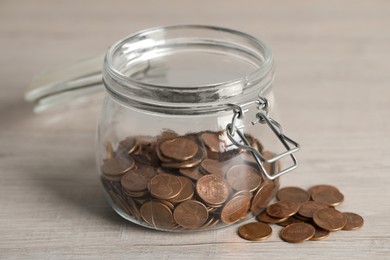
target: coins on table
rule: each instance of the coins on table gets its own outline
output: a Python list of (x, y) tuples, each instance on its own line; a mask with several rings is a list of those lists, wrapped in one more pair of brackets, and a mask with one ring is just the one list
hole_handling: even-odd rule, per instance
[(238, 230), (238, 234), (243, 238), (249, 240), (255, 241), (259, 241), (264, 240), (271, 236), (272, 232), (272, 228), (267, 224), (259, 222), (252, 222), (241, 226)]
[(281, 234), (281, 238), (287, 242), (294, 243), (298, 243), (303, 242), (312, 238), (315, 234), (315, 229), (312, 225), (301, 222), (300, 223), (298, 222), (299, 223), (294, 223), (287, 226), (282, 229)]
[[(331, 206), (342, 202), (344, 198), (343, 194), (335, 187), (330, 185), (316, 185), (307, 191), (297, 187), (288, 187), (280, 189), (276, 196), (279, 201), (268, 205), (261, 214), (257, 215), (257, 219), (260, 223), (267, 224), (276, 224), (283, 227), (280, 233), (280, 237), (286, 242), (295, 243), (303, 242), (307, 240), (318, 241), (326, 238), (333, 232), (340, 230), (354, 230), (363, 226), (364, 221), (362, 217), (355, 213), (345, 212), (341, 212)], [(309, 198), (322, 198), (317, 201), (313, 200), (309, 200)], [(250, 227), (254, 229), (256, 225), (252, 224)], [(249, 239), (244, 236), (240, 235), (242, 238)], [(260, 232), (255, 230), (250, 233)]]
[[(164, 230), (202, 230), (236, 223), (262, 211), (274, 196), (279, 186), (276, 181), (266, 180), (256, 163), (252, 154), (231, 144), (225, 133), (208, 131), (183, 135), (179, 135), (173, 131), (167, 130), (157, 136), (134, 136), (125, 138), (117, 143), (107, 142), (105, 146), (105, 157), (102, 162), (101, 171), (101, 179), (114, 207), (121, 215), (142, 225)], [(260, 142), (250, 135), (246, 135), (247, 139), (265, 156), (271, 156), (271, 152), (263, 151)], [(277, 169), (279, 167), (270, 165), (268, 167)]]

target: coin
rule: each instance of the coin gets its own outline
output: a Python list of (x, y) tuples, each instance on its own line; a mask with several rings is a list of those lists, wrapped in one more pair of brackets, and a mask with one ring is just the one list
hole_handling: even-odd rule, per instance
[(123, 189), (127, 191), (134, 192), (140, 192), (145, 190), (148, 188), (148, 184), (151, 179), (156, 175), (154, 168), (149, 166), (145, 166), (145, 167), (134, 169), (125, 174), (121, 179), (121, 184)]
[(159, 199), (163, 199), (167, 200), (171, 199), (175, 197), (179, 194), (182, 189), (182, 184), (180, 180), (177, 176), (170, 174), (161, 173), (153, 177), (150, 181), (148, 187), (148, 189), (152, 196)]
[(121, 159), (114, 157), (115, 158), (104, 160), (103, 166), (102, 164), (101, 169), (101, 170), (104, 175), (111, 177), (120, 177), (135, 166), (134, 160), (131, 158)]
[(187, 168), (179, 169), (179, 172), (183, 175), (191, 179), (196, 181), (202, 177), (205, 176), (200, 172), (198, 167), (194, 167), (192, 168)]
[(278, 223), (275, 224), (278, 224), (280, 226), (285, 227), (291, 224), (296, 223), (300, 223), (305, 221), (299, 219), (294, 216), (290, 216), (292, 217), (289, 217), (283, 221), (282, 221)]
[(265, 211), (255, 217), (260, 221), (266, 223), (274, 224), (279, 223), (286, 221), (289, 217), (282, 218), (278, 218), (270, 216), (266, 211)]
[(303, 242), (312, 238), (315, 234), (315, 229), (312, 225), (305, 223), (293, 223), (283, 228), (280, 234), (282, 239), (287, 242), (294, 243), (298, 243)]
[(201, 134), (201, 137), (204, 143), (208, 149), (213, 152), (221, 152), (223, 149), (223, 144), (219, 138), (219, 136), (217, 133), (205, 132)]
[(346, 218), (342, 213), (337, 210), (333, 208), (325, 208), (323, 209), (317, 210), (313, 215), (313, 220), (315, 224), (324, 229), (330, 231), (336, 231), (341, 229), (345, 226), (346, 222)]
[(341, 229), (346, 230), (354, 230), (359, 228), (363, 226), (364, 222), (364, 219), (359, 215), (355, 213), (345, 212), (341, 213), (344, 215), (346, 219), (346, 223), (344, 227)]
[(206, 223), (208, 218), (209, 214), (205, 206), (201, 203), (197, 201), (193, 200), (189, 200), (179, 204), (174, 211), (174, 219), (176, 223), (185, 228), (191, 229), (195, 229), (199, 228)]
[(330, 232), (321, 228), (315, 226), (315, 232), (314, 236), (309, 240), (316, 241), (322, 240), (328, 237), (330, 233)]
[(259, 241), (264, 240), (271, 236), (272, 232), (272, 231), (271, 227), (267, 224), (260, 222), (252, 222), (244, 225), (240, 226), (238, 230), (238, 234), (243, 238), (247, 240), (255, 241)]
[(299, 215), (308, 218), (312, 218), (315, 211), (320, 209), (327, 208), (329, 207), (325, 204), (320, 202), (310, 201), (308, 201), (303, 203), (302, 204), (298, 212)]
[(202, 160), (201, 164), (200, 164), (202, 172), (203, 172), (206, 174), (213, 174), (224, 175), (224, 169), (223, 164), (216, 160), (205, 158), (207, 159)]
[(312, 194), (320, 192), (320, 191), (332, 189), (333, 190), (339, 191), (339, 189), (334, 186), (330, 185), (322, 184), (321, 185), (317, 185), (313, 186), (308, 189), (309, 194), (312, 195)]
[(327, 188), (323, 187), (321, 190), (313, 191), (312, 189), (312, 193), (311, 196), (314, 201), (321, 202), (329, 206), (336, 206), (340, 204), (341, 204), (344, 199), (344, 195), (341, 192), (331, 186)]
[(240, 165), (235, 165), (231, 167), (228, 171), (226, 175), (226, 178), (231, 187), (237, 191), (245, 190), (247, 191), (251, 191), (251, 192), (257, 189), (261, 183), (261, 179), (260, 174), (255, 168), (248, 165), (242, 164)]
[(190, 199), (193, 197), (195, 189), (193, 183), (189, 178), (181, 176), (178, 176), (179, 179), (182, 184), (182, 188), (178, 195), (171, 199), (170, 201), (173, 203), (179, 203)]
[(287, 187), (281, 189), (277, 192), (276, 196), (278, 200), (294, 200), (294, 201), (302, 203), (303, 202), (309, 201), (310, 197), (309, 193), (306, 191), (298, 187)]
[(141, 216), (144, 221), (150, 225), (157, 228), (164, 229), (168, 229), (172, 226), (174, 222), (173, 219), (173, 215), (169, 207), (160, 202), (154, 201), (147, 201), (141, 206), (140, 211)]
[(267, 207), (266, 211), (270, 216), (278, 218), (285, 218), (293, 215), (298, 212), (300, 205), (298, 202), (290, 200), (282, 200), (284, 201), (279, 201)]
[(202, 177), (197, 181), (196, 185), (196, 189), (197, 193), (202, 200), (206, 203), (212, 205), (218, 205), (224, 203), (227, 199), (229, 195), (229, 187), (225, 180), (220, 175), (212, 174), (210, 175), (206, 175)]
[(261, 184), (261, 185), (254, 196), (253, 200), (252, 201), (251, 210), (253, 214), (258, 214), (258, 213), (261, 209), (265, 208), (272, 198), (274, 193), (275, 187), (274, 183), (271, 181), (266, 181)]
[(182, 137), (178, 137), (178, 138), (167, 140), (161, 143), (160, 148), (162, 154), (167, 157), (178, 161), (184, 161), (193, 158), (196, 154), (198, 150), (198, 146), (195, 142), (190, 139)]
[(253, 195), (249, 192), (245, 192), (233, 197), (231, 200), (226, 203), (221, 212), (221, 221), (226, 224), (231, 224), (236, 222), (246, 217), (248, 213), (250, 207), (250, 203), (252, 196)]

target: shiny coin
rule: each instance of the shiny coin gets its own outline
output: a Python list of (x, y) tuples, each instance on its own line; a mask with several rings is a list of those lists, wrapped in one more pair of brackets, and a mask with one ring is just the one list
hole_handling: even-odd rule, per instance
[(309, 201), (302, 203), (302, 204), (298, 212), (299, 215), (304, 217), (307, 218), (312, 218), (315, 211), (319, 210), (320, 209), (327, 208), (329, 207), (325, 204), (320, 202), (310, 201)]
[(271, 227), (267, 224), (260, 222), (252, 222), (247, 224), (240, 226), (238, 230), (238, 234), (243, 238), (247, 240), (255, 241), (259, 241), (264, 240), (271, 236), (272, 232), (272, 231)]
[(346, 230), (354, 230), (359, 228), (363, 226), (364, 222), (364, 219), (359, 215), (354, 213), (346, 212), (341, 213), (345, 216), (346, 220), (346, 225), (341, 229)]
[(202, 200), (206, 203), (212, 205), (217, 205), (221, 204), (225, 202), (229, 196), (229, 187), (225, 180), (219, 175), (211, 174), (213, 175), (206, 175), (199, 179), (196, 184), (196, 189), (197, 193)]
[(205, 206), (201, 203), (197, 201), (193, 200), (188, 200), (178, 205), (174, 211), (174, 219), (176, 223), (185, 228), (194, 229), (200, 228), (201, 226), (205, 224), (208, 218), (208, 212)]
[(250, 192), (246, 192), (233, 197), (231, 200), (226, 203), (221, 212), (221, 219), (223, 223), (227, 224), (231, 224), (236, 222), (246, 217), (249, 211), (250, 205), (250, 203), (252, 196)]
[(114, 152), (113, 147), (111, 142), (107, 142), (106, 147), (106, 159), (112, 159), (114, 156)]
[(275, 186), (273, 182), (271, 181), (266, 181), (261, 184), (261, 185), (255, 194), (253, 199), (252, 201), (251, 210), (253, 214), (258, 214), (261, 210), (262, 209), (266, 207), (273, 197)]
[(315, 232), (314, 236), (309, 240), (316, 241), (322, 240), (328, 237), (330, 233), (330, 232), (321, 228), (317, 227), (315, 227)]
[(316, 225), (326, 230), (331, 231), (336, 231), (341, 229), (345, 226), (346, 222), (346, 218), (344, 214), (333, 208), (326, 208), (318, 210), (313, 214), (313, 220)]
[(342, 203), (344, 199), (344, 195), (341, 192), (334, 188), (330, 186), (329, 188), (324, 188), (320, 190), (316, 191), (312, 191), (312, 192), (311, 196), (314, 201), (321, 202), (329, 206), (336, 206)]
[(282, 239), (287, 242), (294, 243), (298, 243), (303, 242), (312, 238), (315, 234), (315, 229), (312, 225), (305, 223), (293, 223), (283, 228), (280, 234)]
[(298, 187), (286, 187), (284, 188), (283, 188), (278, 191), (276, 196), (278, 200), (292, 200), (300, 203), (304, 202), (309, 201), (310, 197), (309, 193), (306, 191)]
[(290, 217), (280, 218), (276, 218), (269, 215), (268, 215), (266, 211), (264, 211), (256, 217), (258, 221), (260, 221), (266, 223), (273, 224), (280, 223), (285, 221)]
[(140, 192), (148, 189), (148, 184), (152, 178), (156, 175), (154, 168), (149, 166), (145, 166), (145, 167), (134, 169), (130, 171), (121, 178), (121, 182), (122, 188), (126, 190), (126, 191), (135, 192)]
[(164, 204), (160, 202), (154, 201), (147, 201), (141, 206), (140, 211), (141, 216), (145, 222), (154, 227), (162, 229), (168, 229), (172, 226), (174, 222), (173, 219), (173, 215), (169, 207)]
[(205, 132), (201, 134), (201, 137), (204, 143), (209, 150), (213, 152), (221, 152), (223, 149), (222, 143), (219, 138), (219, 135), (216, 133)]
[(167, 157), (178, 161), (184, 161), (190, 159), (195, 156), (198, 151), (198, 146), (195, 142), (190, 139), (181, 137), (183, 138), (178, 138), (167, 140), (161, 143), (160, 148), (162, 154)]
[(231, 187), (237, 191), (243, 191), (241, 190), (251, 191), (251, 192), (257, 189), (261, 183), (261, 179), (260, 174), (254, 167), (247, 165), (244, 164), (240, 165), (236, 165), (231, 167), (228, 171), (226, 175), (226, 178)]
[(174, 175), (170, 174), (166, 174), (162, 173), (155, 176), (150, 180), (148, 187), (149, 191), (153, 197), (160, 199), (168, 200), (173, 198), (175, 197), (181, 192), (182, 188), (182, 183), (178, 177)]
[(278, 218), (285, 218), (293, 215), (299, 211), (300, 205), (298, 202), (290, 200), (283, 200), (285, 201), (280, 201), (273, 204), (267, 207), (266, 211), (270, 216)]

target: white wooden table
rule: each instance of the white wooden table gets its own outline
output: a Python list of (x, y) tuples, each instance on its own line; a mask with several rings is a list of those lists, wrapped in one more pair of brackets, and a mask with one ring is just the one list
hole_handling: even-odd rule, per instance
[[(382, 0), (372, 1), (185, 1), (67, 1), (51, 0), (13, 1), (1, 0), (0, 8), (0, 259), (260, 259), (390, 259), (390, 63), (390, 2)], [(342, 231), (334, 233), (326, 240), (292, 244), (282, 242), (278, 235), (280, 228), (273, 225), (273, 237), (263, 242), (249, 242), (236, 236), (236, 226), (215, 231), (183, 234), (158, 232), (141, 228), (127, 222), (115, 214), (104, 199), (95, 169), (94, 154), (95, 125), (98, 117), (100, 104), (96, 102), (84, 107), (35, 115), (32, 111), (33, 105), (22, 100), (24, 93), (33, 76), (45, 69), (65, 64), (104, 52), (110, 45), (128, 34), (154, 26), (189, 23), (219, 25), (244, 31), (262, 39), (273, 50), (277, 71), (275, 90), (280, 113), (285, 130), (300, 142), (302, 149), (298, 155), (300, 168), (282, 179), (282, 186), (298, 185), (304, 188), (323, 183), (338, 186), (345, 196), (345, 201), (338, 209), (358, 213), (365, 218), (365, 226), (357, 231)]]

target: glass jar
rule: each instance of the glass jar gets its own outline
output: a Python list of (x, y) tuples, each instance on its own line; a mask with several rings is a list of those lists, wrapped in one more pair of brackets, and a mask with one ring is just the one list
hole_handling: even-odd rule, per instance
[[(206, 230), (227, 226), (242, 221), (259, 214), (273, 197), (279, 186), (279, 176), (295, 168), (297, 164), (294, 154), (299, 145), (284, 135), (278, 123), (274, 119), (274, 98), (271, 87), (274, 76), (274, 70), (271, 52), (262, 42), (244, 33), (223, 28), (206, 26), (172, 26), (147, 30), (128, 37), (113, 45), (106, 54), (103, 69), (103, 81), (107, 93), (105, 98), (98, 129), (96, 155), (100, 178), (109, 202), (117, 213), (129, 221), (150, 228), (169, 231)], [(280, 158), (289, 158), (292, 164), (282, 170)]]

